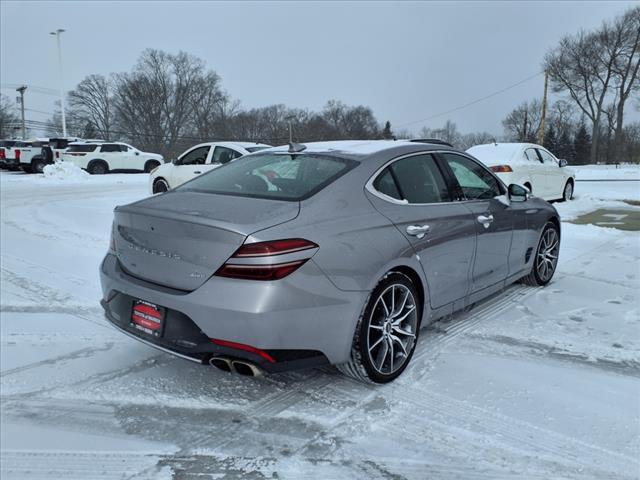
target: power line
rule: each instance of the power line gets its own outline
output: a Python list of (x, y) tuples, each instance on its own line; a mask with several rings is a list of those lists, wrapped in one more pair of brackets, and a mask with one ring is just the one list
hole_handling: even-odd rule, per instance
[[(58, 96), (58, 92), (56, 90), (45, 87), (37, 86), (26, 84), (30, 91), (37, 93), (54, 96)], [(5, 83), (1, 83), (0, 86), (1, 89), (11, 89), (13, 90), (23, 85), (20, 84)]]
[(406, 126), (424, 122), (458, 111), (493, 97), (512, 89), (537, 77), (543, 74), (543, 72), (537, 72), (537, 73), (509, 86), (460, 106), (454, 108), (422, 119), (398, 125), (397, 127), (404, 127)]

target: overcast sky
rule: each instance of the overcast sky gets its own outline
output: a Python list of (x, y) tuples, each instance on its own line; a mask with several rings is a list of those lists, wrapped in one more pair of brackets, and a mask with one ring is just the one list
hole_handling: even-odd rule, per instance
[[(223, 87), (246, 108), (281, 103), (297, 108), (321, 109), (328, 99), (370, 106), (380, 121), (390, 120), (394, 129), (408, 128), (417, 132), (422, 126), (438, 127), (448, 119), (455, 121), (463, 132), (480, 130), (502, 134), (501, 119), (520, 102), (542, 95), (543, 79), (540, 75), (502, 94), (459, 111), (424, 122), (414, 122), (467, 103), (514, 84), (539, 72), (544, 53), (564, 35), (596, 26), (638, 2), (393, 2), (271, 2), (174, 2), (170, 1), (118, 2), (24, 2), (2, 1), (0, 5), (0, 76), (2, 92), (14, 99), (16, 83), (58, 90), (58, 79), (55, 40), (48, 32), (58, 28), (67, 29), (62, 38), (65, 89), (72, 89), (86, 74), (130, 71), (141, 51), (149, 47), (175, 52), (182, 50), (200, 57), (222, 77)], [(37, 92), (35, 88), (26, 92), (26, 107), (51, 113), (56, 97)], [(28, 111), (27, 119), (46, 120), (47, 114)]]

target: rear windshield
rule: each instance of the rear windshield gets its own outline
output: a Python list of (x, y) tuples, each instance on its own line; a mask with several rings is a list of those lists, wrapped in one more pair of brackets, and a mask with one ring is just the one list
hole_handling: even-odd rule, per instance
[(177, 190), (184, 190), (229, 195), (295, 201), (305, 199), (316, 193), (359, 163), (349, 160), (310, 154), (284, 154), (266, 153), (247, 157), (228, 163), (177, 188)]
[(73, 153), (75, 152), (82, 153), (92, 152), (96, 149), (97, 145), (93, 144), (84, 144), (82, 145), (70, 145), (66, 151), (66, 153)]
[(269, 148), (271, 148), (267, 146), (256, 146), (252, 147), (245, 147), (245, 151), (246, 150), (251, 153), (252, 153)]

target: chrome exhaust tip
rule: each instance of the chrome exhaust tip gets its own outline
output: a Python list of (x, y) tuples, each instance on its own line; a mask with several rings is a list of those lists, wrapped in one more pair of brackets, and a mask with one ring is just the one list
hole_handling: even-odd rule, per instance
[(214, 356), (209, 359), (208, 363), (217, 368), (228, 373), (235, 373), (244, 376), (256, 377), (257, 376), (261, 376), (265, 373), (261, 368), (251, 363), (239, 360), (234, 360), (224, 357), (216, 357)]
[(240, 375), (246, 376), (250, 376), (254, 377), (263, 375), (264, 371), (257, 366), (253, 364), (247, 362), (236, 360), (230, 361), (234, 372)]
[(230, 360), (222, 357), (211, 357), (209, 360), (209, 364), (219, 369), (228, 373), (232, 373), (232, 366)]

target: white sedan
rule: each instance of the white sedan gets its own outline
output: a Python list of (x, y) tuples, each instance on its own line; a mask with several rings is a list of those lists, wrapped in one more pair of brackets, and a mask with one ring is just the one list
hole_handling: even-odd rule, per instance
[(514, 183), (524, 186), (533, 194), (546, 200), (570, 200), (573, 196), (575, 184), (575, 173), (570, 169), (566, 167), (566, 160), (559, 160), (542, 146), (526, 143), (492, 143), (471, 147), (467, 152), (488, 166), (507, 185)]
[(207, 142), (192, 147), (170, 163), (165, 163), (151, 172), (149, 185), (152, 194), (161, 193), (188, 181), (195, 177), (220, 166), (238, 157), (271, 147), (267, 144), (244, 142)]

